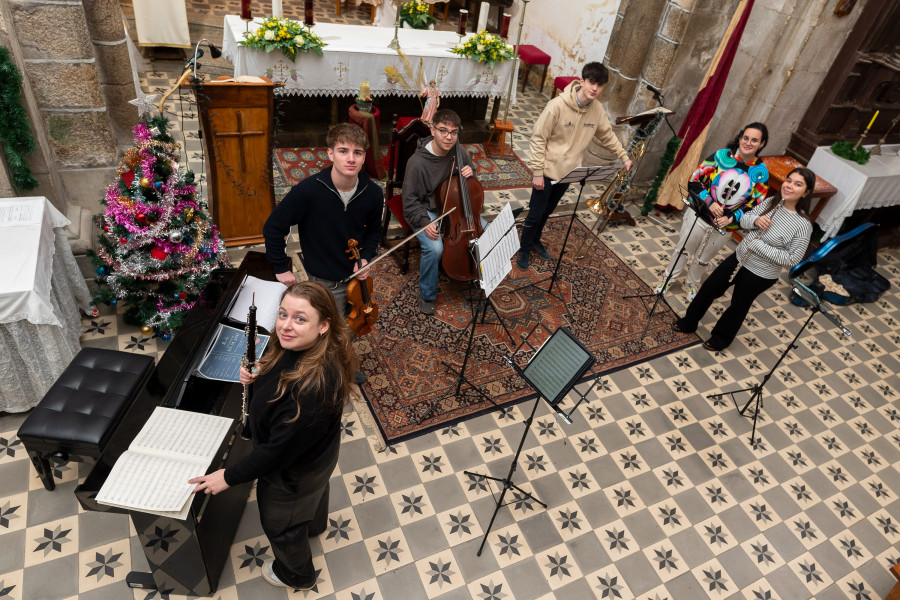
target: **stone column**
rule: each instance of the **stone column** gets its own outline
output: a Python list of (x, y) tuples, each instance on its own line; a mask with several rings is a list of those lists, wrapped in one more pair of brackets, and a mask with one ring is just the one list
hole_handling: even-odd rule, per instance
[(608, 101), (609, 113), (616, 115), (626, 114), (640, 82), (641, 73), (655, 40), (661, 17), (665, 14), (666, 0), (642, 0), (638, 2), (623, 2), (620, 8), (621, 22), (618, 18), (613, 41), (610, 45), (608, 64), (610, 71), (610, 81), (604, 93), (604, 99)]
[(64, 213), (68, 209), (66, 201), (88, 208), (93, 212), (99, 212), (101, 194), (115, 174), (116, 151), (84, 8), (80, 0), (0, 0), (0, 6), (7, 5), (12, 40), (24, 65), (23, 75), (26, 81), (28, 106), (35, 127), (49, 148), (50, 171), (59, 177), (62, 189), (57, 188), (57, 201)]
[(132, 129), (139, 121), (136, 107), (127, 103), (136, 96), (135, 77), (127, 45), (122, 12), (118, 0), (83, 0), (84, 9), (100, 79), (100, 83), (106, 102), (107, 109), (115, 142), (121, 152), (133, 145)]

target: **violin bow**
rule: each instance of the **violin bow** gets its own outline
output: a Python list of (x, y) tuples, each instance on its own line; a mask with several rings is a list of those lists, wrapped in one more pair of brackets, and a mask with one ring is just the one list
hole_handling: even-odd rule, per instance
[[(439, 221), (457, 209), (453, 207), (437, 217), (396, 244), (386, 252), (382, 254), (366, 265), (363, 269), (367, 269), (373, 266), (380, 261), (385, 258), (411, 240), (429, 226)], [(343, 279), (340, 283), (346, 283), (357, 277), (358, 271)]]

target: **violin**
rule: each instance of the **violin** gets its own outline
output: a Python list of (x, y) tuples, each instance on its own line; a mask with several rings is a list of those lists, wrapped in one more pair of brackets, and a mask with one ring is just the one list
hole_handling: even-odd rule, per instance
[(477, 266), (470, 246), (472, 241), (483, 234), (480, 215), (484, 204), (484, 190), (474, 176), (467, 178), (461, 174), (462, 167), (466, 165), (466, 152), (457, 138), (456, 149), (456, 157), (457, 173), (441, 183), (438, 192), (443, 204), (442, 212), (456, 208), (443, 223), (442, 236), (444, 248), (441, 258), (441, 265), (445, 273), (452, 279), (459, 281), (470, 281), (478, 279)]
[[(351, 307), (350, 312), (347, 317), (347, 323), (355, 334), (361, 336), (368, 334), (377, 320), (378, 316), (378, 307), (372, 298), (373, 292), (373, 279), (371, 275), (362, 281), (355, 277), (347, 285), (347, 300)], [(357, 271), (362, 269), (358, 242), (354, 239), (349, 239), (346, 251), (352, 260), (356, 261)]]

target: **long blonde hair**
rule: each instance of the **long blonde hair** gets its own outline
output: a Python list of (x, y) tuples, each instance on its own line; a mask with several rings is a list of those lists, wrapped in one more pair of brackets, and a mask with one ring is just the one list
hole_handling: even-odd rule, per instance
[[(300, 415), (299, 395), (306, 393), (318, 394), (323, 402), (321, 408), (328, 411), (341, 410), (349, 397), (354, 373), (358, 367), (358, 360), (352, 349), (350, 331), (329, 290), (317, 282), (304, 281), (293, 284), (282, 294), (282, 300), (287, 296), (306, 299), (322, 320), (330, 322), (326, 332), (318, 336), (312, 347), (306, 350), (293, 369), (286, 369), (281, 374), (273, 402), (279, 400), (290, 388), (295, 388), (297, 393), (294, 400), (297, 405), (297, 413), (287, 422), (294, 422)], [(268, 349), (259, 362), (260, 374), (265, 373), (273, 368), (285, 352), (277, 335), (272, 335)], [(329, 375), (336, 378), (336, 387), (333, 391), (327, 389)]]

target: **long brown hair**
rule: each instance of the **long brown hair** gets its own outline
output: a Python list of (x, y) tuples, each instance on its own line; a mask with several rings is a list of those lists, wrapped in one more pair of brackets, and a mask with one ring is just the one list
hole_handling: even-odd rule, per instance
[[(805, 193), (798, 201), (796, 207), (796, 212), (807, 220), (811, 221), (809, 214), (816, 178), (815, 173), (810, 169), (803, 167), (797, 167), (789, 172), (785, 179), (795, 173), (799, 173), (803, 178), (807, 188)], [(782, 198), (780, 189), (771, 199), (769, 206), (763, 212), (760, 216), (765, 215), (773, 210), (780, 202)]]
[[(327, 411), (342, 409), (349, 396), (354, 373), (358, 366), (358, 360), (352, 349), (350, 331), (329, 290), (317, 282), (303, 281), (292, 285), (282, 294), (282, 300), (289, 296), (306, 299), (322, 320), (330, 322), (326, 332), (318, 336), (312, 347), (306, 350), (293, 369), (284, 370), (280, 377), (275, 396), (270, 402), (278, 401), (290, 388), (296, 389), (297, 395), (294, 399), (297, 405), (297, 414), (287, 422), (294, 422), (300, 415), (300, 405), (298, 396), (305, 393), (314, 393), (321, 397), (323, 402), (321, 408)], [(277, 335), (272, 335), (268, 350), (259, 361), (260, 374), (271, 370), (285, 352)], [(337, 379), (335, 389), (329, 389), (330, 379)]]

